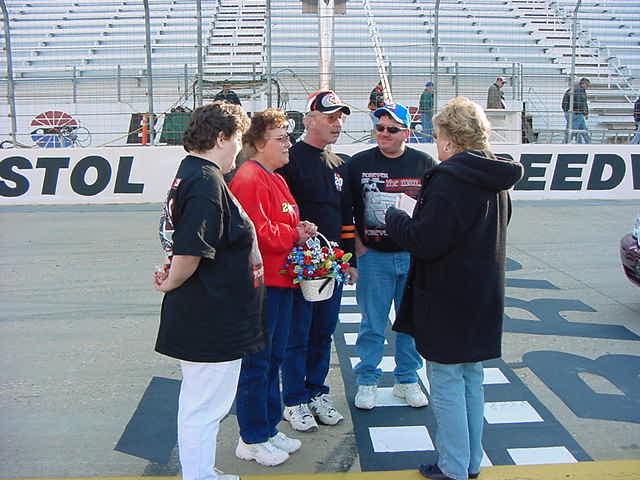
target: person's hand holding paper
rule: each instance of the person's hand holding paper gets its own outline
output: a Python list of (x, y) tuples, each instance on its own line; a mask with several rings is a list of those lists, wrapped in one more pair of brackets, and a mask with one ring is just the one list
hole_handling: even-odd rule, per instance
[(414, 209), (416, 204), (416, 200), (404, 193), (401, 193), (397, 198), (395, 203), (395, 207), (403, 211), (412, 217)]

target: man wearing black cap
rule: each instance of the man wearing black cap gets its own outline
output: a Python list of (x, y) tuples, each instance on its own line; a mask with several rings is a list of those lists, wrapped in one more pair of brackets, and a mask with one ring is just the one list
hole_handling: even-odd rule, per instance
[[(350, 114), (350, 110), (332, 90), (317, 91), (310, 96), (304, 121), (306, 136), (289, 150), (289, 163), (279, 171), (285, 178), (303, 216), (316, 224), (319, 230), (328, 240), (337, 242), (345, 252), (354, 252), (355, 229), (351, 212), (351, 202), (346, 179), (346, 165), (343, 159), (325, 148), (335, 143), (340, 135), (345, 116)], [(295, 293), (293, 320), (282, 370), (283, 382), (284, 418), (290, 422), (292, 429), (300, 431), (313, 431), (319, 429), (316, 420), (325, 425), (335, 425), (344, 419), (342, 414), (333, 407), (325, 381), (329, 370), (331, 341), (338, 319), (342, 293), (342, 284), (336, 284), (333, 296), (325, 301), (307, 302), (299, 291)], [(356, 280), (357, 270), (351, 268), (352, 281)], [(350, 262), (354, 266), (355, 254)]]
[[(358, 251), (358, 278), (356, 296), (362, 315), (356, 346), (356, 351), (360, 361), (354, 368), (358, 389), (355, 399), (355, 407), (370, 410), (376, 406), (377, 385), (382, 375), (380, 364), (383, 356), (385, 332), (389, 324), (389, 314), (392, 302), (398, 311), (409, 269), (410, 255), (391, 240), (386, 231), (384, 216), (387, 207), (406, 195), (417, 198), (425, 171), (436, 164), (428, 154), (406, 146), (410, 133), (411, 117), (407, 108), (401, 104), (391, 103), (377, 109), (373, 113), (377, 121), (374, 129), (377, 146), (355, 154), (349, 162), (349, 177), (353, 206), (353, 214), (360, 243), (356, 247)], [(395, 397), (403, 398), (411, 407), (424, 407), (427, 403), (427, 398), (419, 386), (417, 372), (423, 364), (422, 357), (417, 353), (414, 339), (408, 335), (398, 332), (395, 337), (395, 384), (392, 392)]]

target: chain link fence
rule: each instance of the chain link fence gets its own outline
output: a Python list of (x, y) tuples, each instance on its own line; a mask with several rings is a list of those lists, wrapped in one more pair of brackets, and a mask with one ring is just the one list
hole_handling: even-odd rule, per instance
[(180, 135), (192, 109), (215, 98), (225, 83), (236, 93), (249, 113), (274, 105), (289, 112), (294, 135), (301, 135), (301, 120), (308, 95), (319, 88), (331, 87), (353, 108), (340, 142), (370, 142), (371, 121), (368, 107), (370, 91), (381, 81), (388, 99), (405, 104), (414, 112), (413, 142), (429, 141), (431, 136), (422, 131), (419, 101), (426, 82), (434, 82), (435, 112), (456, 95), (466, 95), (486, 107), (489, 88), (502, 76), (504, 109), (486, 109), (495, 129), (494, 143), (559, 143), (585, 140), (575, 132), (574, 116), (563, 113), (561, 98), (583, 78), (589, 78), (587, 129), (592, 143), (627, 143), (634, 134), (633, 103), (637, 99), (640, 74), (640, 19), (632, 2), (516, 0), (329, 0), (151, 0), (129, 3), (32, 0), (28, 3), (0, 0), (3, 12), (2, 96), (3, 146), (70, 147), (180, 143)]

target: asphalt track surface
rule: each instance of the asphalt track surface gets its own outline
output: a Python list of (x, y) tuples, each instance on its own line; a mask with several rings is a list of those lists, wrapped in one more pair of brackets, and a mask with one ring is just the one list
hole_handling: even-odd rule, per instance
[[(177, 362), (153, 353), (160, 297), (151, 287), (151, 272), (163, 258), (157, 237), (159, 205), (108, 205), (100, 206), (40, 206), (0, 208), (0, 289), (2, 304), (0, 318), (0, 478), (36, 478), (173, 476), (178, 473), (177, 455), (171, 438), (169, 397), (180, 379)], [(508, 465), (486, 468), (481, 479), (564, 479), (619, 478), (640, 479), (640, 382), (636, 368), (640, 351), (640, 291), (623, 276), (618, 257), (619, 238), (629, 232), (640, 209), (638, 202), (596, 201), (515, 201), (508, 245), (510, 267), (507, 296), (513, 299), (505, 314), (512, 320), (505, 334), (503, 361), (594, 462), (538, 466)], [(310, 473), (333, 479), (420, 478), (415, 470), (369, 472), (359, 452), (364, 439), (356, 437), (350, 410), (339, 355), (334, 355), (329, 379), (336, 405), (348, 417), (339, 427), (322, 427), (315, 434), (293, 434), (303, 441), (303, 448), (281, 467), (268, 468), (236, 459), (233, 453), (238, 434), (233, 414), (223, 422), (219, 439), (218, 467), (248, 479), (310, 478)], [(568, 377), (555, 378), (549, 364), (532, 354), (554, 352), (562, 358), (582, 358), (572, 366), (588, 389), (577, 393), (561, 386)], [(602, 367), (602, 357), (613, 358), (610, 369)], [(554, 317), (551, 306), (564, 302)], [(154, 436), (144, 430), (156, 427)], [(281, 430), (291, 433), (286, 422)]]

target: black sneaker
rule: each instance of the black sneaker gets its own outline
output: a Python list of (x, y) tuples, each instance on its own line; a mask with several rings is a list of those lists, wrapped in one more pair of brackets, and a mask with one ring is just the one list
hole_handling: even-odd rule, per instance
[(434, 480), (455, 480), (451, 477), (450, 477), (443, 473), (437, 465), (429, 464), (421, 464), (418, 469), (421, 474), (425, 477)]
[[(419, 466), (419, 472), (424, 476), (431, 479), (436, 480), (443, 480), (452, 479), (443, 473), (437, 465), (423, 464)], [(468, 476), (469, 479), (474, 479), (479, 478), (480, 472), (475, 473), (469, 473)]]

